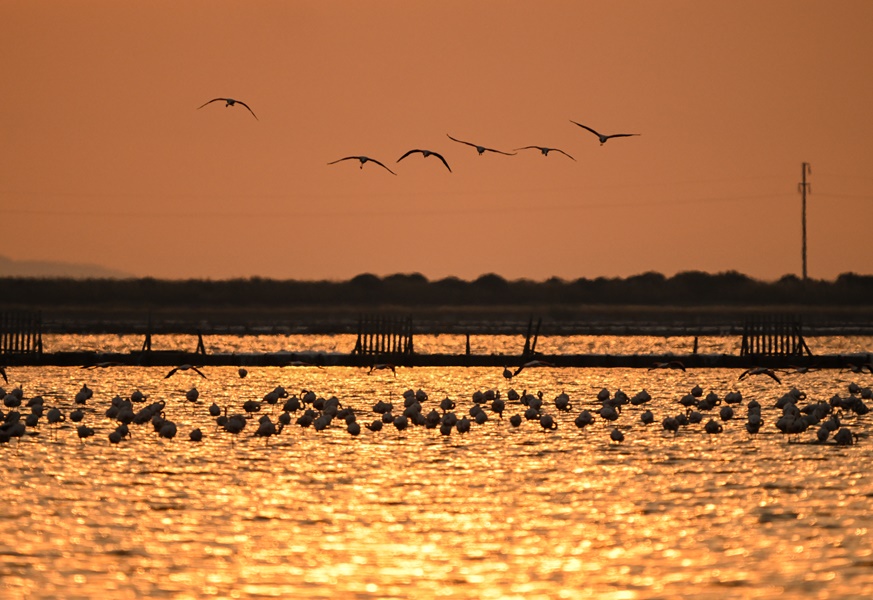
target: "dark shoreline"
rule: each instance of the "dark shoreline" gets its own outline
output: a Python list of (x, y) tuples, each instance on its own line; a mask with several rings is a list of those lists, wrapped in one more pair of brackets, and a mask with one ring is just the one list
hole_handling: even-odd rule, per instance
[[(415, 354), (399, 357), (384, 357), (339, 353), (286, 352), (266, 353), (217, 353), (209, 354), (175, 351), (112, 353), (85, 351), (4, 355), (6, 366), (52, 366), (106, 369), (133, 367), (172, 367), (188, 364), (200, 367), (215, 366), (311, 368), (324, 367), (353, 367), (368, 368), (377, 363), (390, 363), (400, 368), (427, 367), (518, 367), (526, 360), (517, 355)], [(742, 356), (723, 354), (641, 354), (627, 355), (605, 354), (536, 355), (537, 359), (551, 364), (555, 368), (568, 367), (591, 368), (652, 368), (656, 363), (681, 362), (686, 369), (705, 368), (728, 368), (745, 369), (758, 366), (780, 369), (792, 369), (796, 367), (809, 367), (819, 369), (845, 369), (853, 365), (869, 364), (873, 357), (871, 353), (804, 356)]]

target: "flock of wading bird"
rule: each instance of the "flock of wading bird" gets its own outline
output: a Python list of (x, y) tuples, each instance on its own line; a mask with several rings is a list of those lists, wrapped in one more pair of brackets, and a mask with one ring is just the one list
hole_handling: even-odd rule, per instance
[[(647, 406), (653, 398), (645, 389), (631, 396), (619, 389), (613, 393), (604, 387), (591, 400), (573, 399), (563, 391), (548, 402), (543, 391), (532, 394), (508, 389), (504, 397), (498, 389), (472, 392), (470, 409), (462, 409), (449, 396), (436, 403), (425, 391), (408, 389), (400, 398), (377, 402), (368, 410), (345, 405), (335, 396), (323, 397), (308, 389), (292, 395), (280, 384), (258, 399), (248, 399), (231, 411), (212, 402), (206, 410), (215, 424), (215, 436), (230, 435), (231, 443), (244, 432), (267, 441), (292, 425), (321, 431), (342, 428), (352, 436), (361, 436), (362, 426), (373, 433), (392, 428), (400, 433), (413, 426), (438, 431), (441, 435), (466, 434), (497, 419), (497, 427), (520, 428), (527, 421), (547, 433), (559, 428), (557, 413), (569, 413), (584, 405), (572, 423), (581, 431), (601, 421), (612, 443), (624, 442), (628, 416), (646, 428), (656, 422), (655, 414)], [(95, 435), (95, 429), (84, 422), (88, 419), (104, 419), (109, 444), (117, 445), (131, 438), (134, 425), (149, 429), (155, 437), (172, 441), (181, 429), (168, 415), (169, 411), (180, 412), (187, 403), (195, 413), (206, 405), (195, 386), (184, 392), (185, 401), (170, 404), (164, 399), (148, 403), (148, 395), (136, 389), (127, 398), (117, 395), (104, 401), (104, 406), (98, 408), (91, 389), (84, 383), (66, 413), (58, 406), (48, 406), (42, 395), (26, 398), (20, 385), (8, 392), (0, 387), (5, 412), (0, 409), (0, 443), (9, 443), (12, 438), (39, 436), (41, 424), (47, 424), (49, 437), (56, 438), (60, 429), (74, 429), (81, 442)], [(854, 434), (842, 421), (855, 420), (870, 413), (866, 401), (873, 399), (873, 389), (850, 382), (847, 396), (837, 392), (828, 400), (813, 401), (795, 387), (773, 399), (773, 426), (791, 441), (800, 441), (800, 436), (811, 429), (816, 434), (811, 443), (852, 445), (865, 434)], [(745, 402), (741, 392), (731, 391), (722, 396), (695, 385), (659, 419), (666, 436), (684, 431), (718, 435), (741, 420), (745, 409), (744, 430), (751, 436), (757, 435), (764, 424), (761, 403), (754, 399)], [(552, 366), (544, 361), (529, 361), (514, 371), (504, 367), (503, 375), (509, 383), (525, 369)], [(194, 365), (181, 365), (168, 371), (165, 380), (181, 372), (207, 379), (207, 375)], [(763, 375), (780, 384), (778, 376), (770, 369), (759, 368), (746, 370), (738, 378)], [(201, 442), (206, 434), (198, 427), (186, 432), (189, 442)], [(653, 364), (651, 368), (686, 369), (679, 362)], [(872, 365), (847, 369), (860, 375), (871, 375)], [(238, 377), (245, 378), (249, 372), (240, 367)], [(506, 411), (512, 413), (506, 426), (503, 421)], [(369, 374), (380, 371), (374, 367)]]
[[(510, 152), (496, 149), (456, 138), (448, 134), (448, 138), (453, 141), (474, 148), (480, 157), (487, 152), (507, 156), (513, 156), (522, 150), (535, 150), (547, 157), (550, 152), (561, 154), (575, 161), (576, 159), (568, 153), (558, 148), (546, 146), (530, 145), (519, 147)], [(361, 169), (368, 162), (379, 166), (394, 175), (398, 175), (383, 162), (366, 155), (349, 155), (327, 163), (331, 165), (350, 160), (357, 160)], [(441, 162), (450, 173), (452, 170), (447, 160), (441, 153), (428, 149), (415, 148), (407, 151), (396, 160), (397, 164), (412, 154), (420, 154), (425, 158), (433, 156)], [(609, 139), (636, 136), (641, 135), (636, 133), (625, 133), (603, 134), (590, 127), (572, 120), (569, 121), (599, 138), (600, 145), (605, 144)], [(227, 97), (219, 97), (208, 101), (199, 107), (198, 110), (215, 102), (224, 102), (226, 107), (232, 107), (238, 104), (244, 107), (252, 114), (254, 118), (258, 119), (253, 110), (245, 102)]]

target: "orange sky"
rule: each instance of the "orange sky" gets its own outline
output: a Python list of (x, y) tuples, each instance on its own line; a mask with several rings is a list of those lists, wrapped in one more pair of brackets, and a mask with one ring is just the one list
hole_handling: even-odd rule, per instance
[[(205, 1), (157, 2), (4, 0), (0, 5), (3, 105), (0, 115), (0, 254), (13, 259), (96, 263), (140, 276), (165, 277), (343, 279), (362, 273), (419, 272), (432, 279), (453, 275), (468, 279), (491, 272), (514, 278), (627, 276), (648, 271), (736, 270), (767, 281), (800, 270), (800, 163), (812, 163), (808, 218), (809, 276), (830, 280), (842, 272), (873, 273), (869, 235), (873, 221), (873, 2), (787, 0), (535, 2), (500, 1), (380, 2)], [(503, 150), (534, 144), (560, 147), (578, 160), (526, 150), (512, 157), (484, 154), (447, 139), (446, 134)], [(570, 119), (603, 131), (641, 133), (602, 145)], [(327, 166), (327, 162), (357, 153), (378, 158), (399, 175), (352, 161)], [(259, 121), (242, 107), (198, 106), (217, 95), (235, 97), (250, 104)], [(419, 154), (395, 161), (412, 147), (442, 152), (455, 172)]]

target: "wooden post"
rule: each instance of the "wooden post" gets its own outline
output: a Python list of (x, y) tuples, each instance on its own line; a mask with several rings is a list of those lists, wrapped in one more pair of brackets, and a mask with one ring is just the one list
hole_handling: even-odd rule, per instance
[(207, 354), (205, 346), (203, 339), (202, 334), (199, 330), (197, 333), (198, 339), (198, 343), (194, 354), (200, 354), (205, 355)]

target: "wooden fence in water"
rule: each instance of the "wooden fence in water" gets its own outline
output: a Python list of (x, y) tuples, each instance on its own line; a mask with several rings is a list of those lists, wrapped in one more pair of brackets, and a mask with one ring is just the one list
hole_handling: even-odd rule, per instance
[(0, 315), (0, 354), (42, 354), (43, 350), (42, 341), (42, 322), (41, 313), (29, 311), (2, 311)]
[(359, 318), (356, 343), (352, 355), (364, 355), (387, 358), (391, 357), (398, 358), (411, 356), (414, 352), (413, 331), (413, 324), (412, 317), (399, 318), (379, 316), (363, 316)]
[(763, 315), (747, 318), (744, 324), (741, 351), (741, 356), (811, 356), (812, 354), (803, 337), (801, 320), (793, 315)]

